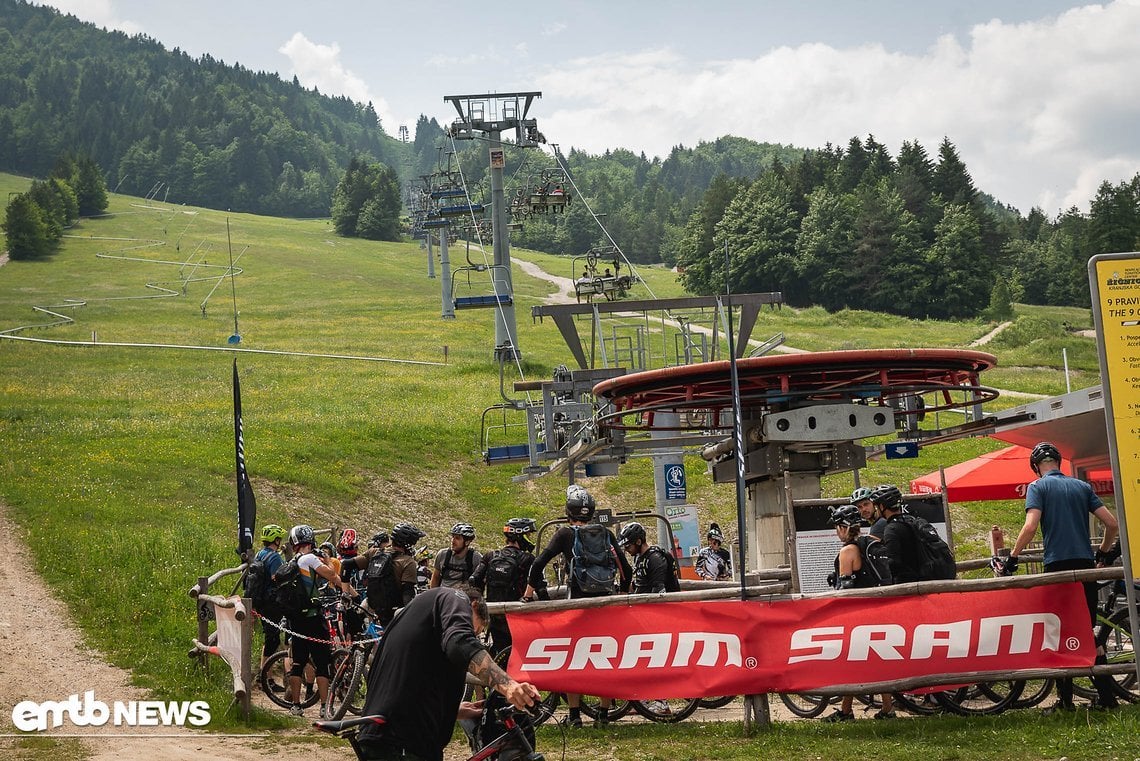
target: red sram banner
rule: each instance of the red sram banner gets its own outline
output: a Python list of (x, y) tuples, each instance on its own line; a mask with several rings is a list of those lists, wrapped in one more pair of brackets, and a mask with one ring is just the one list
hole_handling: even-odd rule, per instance
[(509, 667), (512, 676), (546, 690), (639, 699), (808, 691), (838, 684), (858, 684), (927, 675), (1019, 669), (1089, 667), (1094, 661), (1095, 647), (1083, 591), (1079, 582), (1026, 589), (936, 594), (879, 599), (859, 598), (805, 599), (779, 602), (727, 601), (662, 603), (507, 616), (514, 640)]

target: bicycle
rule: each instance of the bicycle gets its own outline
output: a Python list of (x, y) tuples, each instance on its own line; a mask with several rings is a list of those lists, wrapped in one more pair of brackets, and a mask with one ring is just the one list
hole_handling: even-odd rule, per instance
[[(468, 757), (466, 761), (492, 761), (498, 758), (501, 751), (519, 748), (525, 761), (545, 761), (545, 756), (534, 749), (522, 727), (515, 718), (520, 712), (511, 706), (505, 706), (495, 711), (496, 716), (506, 729), (502, 734), (485, 744)], [(317, 721), (313, 725), (316, 729), (336, 736), (349, 742), (359, 761), (367, 761), (367, 757), (356, 736), (361, 728), (369, 725), (383, 727), (386, 723), (385, 716), (371, 715), (347, 720)]]
[(343, 718), (346, 713), (358, 715), (362, 712), (366, 691), (365, 677), (379, 641), (373, 641), (382, 634), (382, 630), (375, 621), (368, 620), (361, 633), (366, 641), (352, 641), (349, 647), (347, 656), (342, 659), (334, 671), (329, 687), (328, 698), (326, 704), (326, 716), (335, 720)]
[[(258, 683), (264, 693), (277, 706), (288, 709), (294, 704), (287, 698), (292, 656), (292, 643), (291, 639), (285, 649), (277, 651), (268, 657), (258, 674)], [(335, 608), (336, 600), (321, 602), (330, 642), (333, 642), (331, 668), (334, 674), (339, 670), (350, 651), (341, 646), (341, 616)], [(307, 690), (302, 693), (300, 702), (301, 708), (309, 708), (319, 701), (319, 692), (313, 688), (311, 693)], [(275, 684), (285, 686), (285, 690), (279, 691), (274, 689)]]

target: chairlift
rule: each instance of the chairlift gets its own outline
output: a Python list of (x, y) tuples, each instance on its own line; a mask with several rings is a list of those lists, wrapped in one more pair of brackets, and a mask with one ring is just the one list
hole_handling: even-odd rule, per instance
[(542, 170), (536, 182), (531, 183), (525, 197), (525, 204), (528, 213), (533, 214), (560, 213), (564, 212), (571, 201), (570, 185), (564, 171), (560, 168)]
[[(507, 420), (507, 411), (517, 411), (518, 407), (512, 403), (499, 403), (484, 409), (481, 420), (480, 444), (484, 462), (489, 465), (529, 462), (531, 458), (531, 448), (529, 443), (509, 444), (490, 446), (491, 432), (500, 431), (506, 436), (510, 434), (512, 428), (522, 428), (525, 434), (527, 427), (527, 422), (512, 423)], [(492, 412), (502, 412), (502, 421), (488, 427), (487, 415)], [(537, 453), (542, 454), (545, 450), (545, 443), (538, 442), (536, 448)]]
[(493, 273), (496, 269), (507, 270), (509, 275), (509, 267), (505, 265), (486, 264), (471, 262), (469, 251), (467, 257), (468, 265), (452, 269), (452, 302), (455, 310), (466, 309), (510, 306), (513, 302), (509, 293), (501, 294), (497, 292), (467, 296), (456, 296), (455, 291), (459, 280), (456, 275), (460, 272), (467, 272), (467, 288), (473, 288), (471, 277), (472, 272), (480, 273), (485, 272)]
[[(599, 296), (610, 302), (624, 297), (633, 285), (641, 280), (635, 274), (621, 274), (621, 256), (616, 246), (601, 246), (590, 249), (586, 254), (572, 258), (572, 273), (577, 274), (581, 266), (581, 274), (574, 279), (575, 292), (578, 303), (582, 303), (584, 297), (588, 304)], [(607, 261), (611, 262), (612, 269), (603, 265)]]

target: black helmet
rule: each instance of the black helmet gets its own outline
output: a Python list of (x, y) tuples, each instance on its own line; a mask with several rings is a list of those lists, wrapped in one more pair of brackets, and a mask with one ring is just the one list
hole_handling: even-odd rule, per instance
[(406, 550), (408, 550), (415, 546), (416, 542), (427, 535), (412, 524), (406, 523), (398, 523), (392, 529), (391, 536), (392, 543)]
[(847, 504), (849, 505), (842, 505), (832, 508), (828, 523), (832, 526), (842, 526), (847, 527), (863, 525), (863, 520), (859, 510), (855, 505)]
[(570, 485), (567, 490), (566, 505), (565, 510), (568, 518), (585, 521), (593, 517), (596, 507), (596, 502), (586, 489), (577, 485)]
[(474, 527), (468, 523), (460, 522), (453, 525), (449, 533), (453, 536), (458, 536), (470, 540), (475, 540), (476, 534)]
[(623, 527), (620, 532), (618, 538), (619, 544), (623, 545), (646, 540), (647, 535), (644, 526), (637, 522), (630, 522)]
[(1050, 442), (1040, 442), (1032, 450), (1030, 456), (1030, 463), (1031, 467), (1035, 473), (1040, 474), (1039, 465), (1043, 460), (1051, 460), (1060, 464), (1062, 460), (1059, 450)]
[(536, 530), (536, 525), (534, 520), (529, 518), (510, 518), (503, 527), (503, 534), (510, 538), (514, 538), (526, 535), (532, 533)]
[(724, 540), (724, 537), (718, 524), (714, 522), (711, 522), (706, 535), (707, 540), (715, 540), (723, 544)]
[(873, 489), (869, 498), (875, 505), (879, 505), (888, 509), (895, 509), (902, 502), (902, 496), (900, 491), (897, 486), (885, 484), (877, 486)]
[(380, 547), (390, 542), (390, 538), (388, 532), (381, 530), (372, 536), (368, 544), (369, 547)]
[(293, 526), (289, 533), (289, 543), (293, 548), (306, 544), (312, 545), (315, 540), (315, 533), (312, 527), (304, 524)]

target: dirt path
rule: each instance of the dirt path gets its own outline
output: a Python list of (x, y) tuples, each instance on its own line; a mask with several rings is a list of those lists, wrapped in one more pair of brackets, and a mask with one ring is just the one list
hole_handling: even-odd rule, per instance
[(1011, 321), (1007, 321), (1001, 323), (988, 333), (972, 342), (969, 347), (983, 346), (988, 343), (994, 338), (1007, 328), (1013, 324)]

